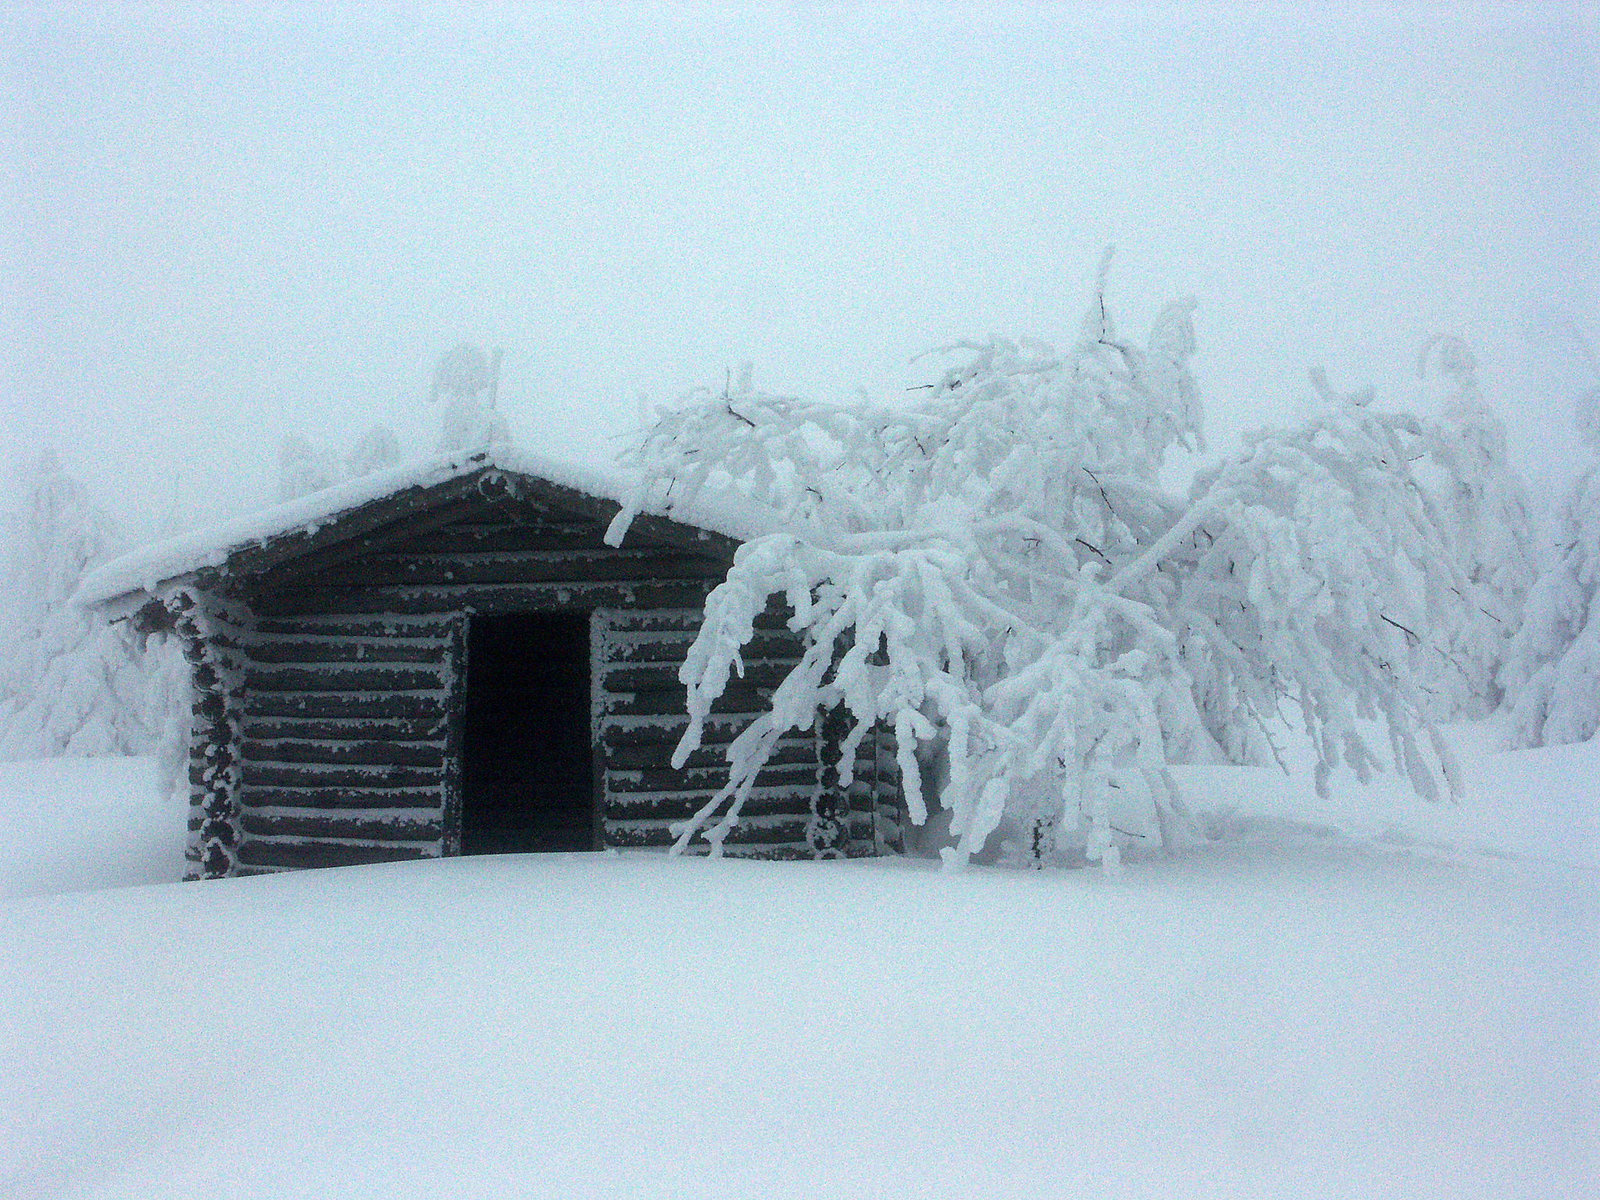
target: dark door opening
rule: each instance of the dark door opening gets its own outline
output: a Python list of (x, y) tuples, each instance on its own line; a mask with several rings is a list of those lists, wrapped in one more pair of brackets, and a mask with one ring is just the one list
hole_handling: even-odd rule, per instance
[(462, 759), (462, 854), (595, 850), (599, 842), (591, 741), (589, 617), (587, 613), (543, 613), (471, 618), (468, 630), (466, 691)]

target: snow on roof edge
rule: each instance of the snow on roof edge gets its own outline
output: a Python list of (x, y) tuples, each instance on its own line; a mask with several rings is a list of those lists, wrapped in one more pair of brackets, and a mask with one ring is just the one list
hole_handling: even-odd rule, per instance
[[(148, 544), (101, 565), (85, 575), (73, 600), (84, 607), (100, 607), (141, 592), (153, 594), (161, 586), (205, 568), (219, 566), (239, 550), (297, 531), (310, 532), (348, 511), (410, 487), (429, 487), (487, 468), (533, 477), (598, 498), (624, 505), (632, 490), (632, 481), (625, 473), (554, 459), (511, 446), (498, 446), (482, 452), (447, 454), (403, 464), (162, 541)], [(772, 530), (776, 524), (747, 503), (719, 505), (714, 499), (704, 499), (691, 506), (674, 505), (670, 510), (650, 507), (643, 511), (743, 541)]]

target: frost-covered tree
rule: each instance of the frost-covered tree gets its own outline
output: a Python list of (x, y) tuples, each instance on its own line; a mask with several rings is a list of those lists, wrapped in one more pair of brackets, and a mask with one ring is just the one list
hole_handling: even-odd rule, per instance
[(314, 443), (302, 433), (287, 434), (280, 446), (277, 499), (281, 503), (400, 464), (402, 456), (398, 439), (389, 426), (376, 422), (360, 437), (342, 458), (332, 450)]
[(280, 447), (277, 498), (278, 502), (285, 502), (332, 486), (340, 481), (343, 475), (340, 463), (334, 454), (317, 446), (301, 433), (291, 433), (285, 437)]
[(1569, 490), (1555, 514), (1552, 539), (1543, 568), (1528, 597), (1522, 626), (1514, 638), (1501, 678), (1511, 703), (1510, 742), (1521, 747), (1588, 741), (1600, 730), (1600, 361), (1582, 341), (1574, 365), (1587, 368), (1589, 381), (1577, 398), (1574, 414), (1582, 442), (1596, 453)]
[(378, 423), (372, 426), (357, 441), (345, 459), (345, 471), (348, 478), (353, 479), (398, 465), (402, 457), (399, 442), (392, 430), (384, 424)]
[(171, 656), (137, 657), (118, 630), (70, 602), (84, 572), (120, 548), (120, 537), (111, 518), (91, 500), (83, 486), (64, 472), (54, 455), (47, 452), (38, 458), (26, 483), (24, 509), (14, 523), (7, 577), (3, 667), (0, 671), (0, 758), (149, 753), (180, 736), (171, 723), (183, 709), (172, 701), (181, 681)]
[(1453, 607), (1453, 619), (1422, 631), (1413, 652), (1413, 669), (1433, 715), (1441, 719), (1484, 717), (1499, 707), (1504, 696), (1497, 677), (1522, 618), (1524, 601), (1535, 576), (1535, 541), (1526, 490), (1508, 455), (1504, 422), (1483, 400), (1476, 378), (1476, 361), (1463, 341), (1437, 334), (1424, 344), (1417, 369), (1440, 412), (1424, 422), (1417, 475), (1431, 496), (1445, 540), (1464, 580), (1460, 604)]
[[(1364, 776), (1382, 762), (1366, 719), (1380, 719), (1393, 758), (1427, 796), (1453, 785), (1452, 767), (1410, 684), (1407, 638), (1446, 608), (1459, 577), (1410, 468), (1419, 423), (1348, 403), (1298, 429), (1256, 435), (1245, 451), (1200, 476), (1185, 497), (1162, 487), (1159, 468), (1171, 446), (1201, 447), (1201, 407), (1187, 362), (1195, 349), (1189, 303), (1165, 309), (1142, 347), (1118, 337), (1105, 310), (1103, 283), (1073, 352), (1001, 340), (952, 347), (952, 363), (914, 406), (834, 406), (746, 391), (705, 394), (661, 418), (636, 450), (640, 487), (608, 533), (616, 542), (638, 509), (692, 507), (712, 495), (771, 512), (776, 531), (744, 542), (726, 579), (709, 597), (703, 626), (683, 668), (690, 722), (676, 761), (695, 749), (711, 705), (737, 673), (758, 613), (780, 601), (808, 647), (763, 714), (729, 747), (729, 782), (680, 832), (678, 847), (700, 834), (716, 853), (780, 735), (843, 714), (846, 770), (856, 742), (880, 726), (894, 734), (911, 818), (920, 825), (937, 805), (949, 813), (948, 862), (964, 862), (1004, 823), (1018, 855), (1038, 861), (1081, 852), (1114, 866), (1122, 843), (1178, 845), (1190, 824), (1166, 768), (1171, 761), (1244, 755), (1252, 738), (1270, 753), (1283, 716), (1302, 724), (1318, 755), (1319, 786), (1340, 762)], [(922, 765), (939, 761), (937, 794), (924, 793)]]
[(507, 423), (495, 406), (501, 355), (499, 349), (491, 356), (476, 346), (463, 342), (442, 356), (435, 370), (430, 400), (442, 403), (441, 428), (438, 448), (441, 453), (477, 452), (510, 439)]

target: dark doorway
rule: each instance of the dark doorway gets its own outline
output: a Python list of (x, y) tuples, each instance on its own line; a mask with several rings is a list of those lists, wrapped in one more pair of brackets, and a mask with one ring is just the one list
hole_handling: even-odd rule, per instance
[(551, 613), (472, 618), (469, 625), (462, 772), (462, 854), (483, 854), (541, 851), (585, 851), (599, 848), (591, 740), (589, 614)]

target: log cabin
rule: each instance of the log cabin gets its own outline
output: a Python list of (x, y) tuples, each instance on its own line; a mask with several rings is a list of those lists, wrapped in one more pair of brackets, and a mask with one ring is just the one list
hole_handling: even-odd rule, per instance
[[(675, 768), (671, 754), (688, 721), (679, 669), (700, 626), (705, 598), (724, 576), (740, 541), (757, 531), (749, 511), (642, 514), (618, 547), (603, 538), (626, 493), (618, 479), (501, 449), (388, 470), (126, 556), (86, 578), (79, 597), (140, 635), (177, 636), (192, 673), (188, 877), (207, 878), (463, 854), (658, 848), (726, 782), (725, 747), (758, 712), (803, 647), (775, 609), (763, 620), (745, 655), (747, 670), (714, 707), (701, 747)], [(825, 715), (811, 729), (790, 731), (760, 778), (723, 853), (776, 858), (856, 857), (901, 852), (904, 817), (895, 758), (886, 736), (865, 738), (848, 773)]]

